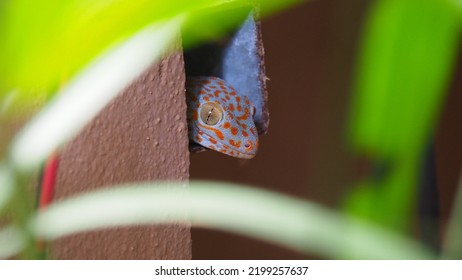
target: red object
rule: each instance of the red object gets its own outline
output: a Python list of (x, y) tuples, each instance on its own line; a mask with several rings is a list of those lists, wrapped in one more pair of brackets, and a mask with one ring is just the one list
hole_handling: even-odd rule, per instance
[(49, 158), (46, 163), (45, 168), (43, 174), (41, 185), (41, 190), (38, 208), (43, 209), (49, 205), (53, 199), (59, 163), (59, 158), (57, 153), (53, 153)]

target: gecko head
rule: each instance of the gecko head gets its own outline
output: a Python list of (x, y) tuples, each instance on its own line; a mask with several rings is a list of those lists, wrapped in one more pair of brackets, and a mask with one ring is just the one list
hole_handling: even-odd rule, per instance
[(228, 85), (223, 86), (225, 81), (217, 79), (217, 87), (221, 85), (220, 90), (212, 91), (206, 91), (202, 90), (197, 101), (194, 104), (193, 108), (188, 107), (190, 112), (190, 128), (189, 126), (190, 139), (203, 146), (234, 157), (249, 159), (254, 157), (258, 149), (258, 134), (253, 117), (255, 112), (255, 108), (251, 102), (244, 96), (237, 96), (236, 92)]

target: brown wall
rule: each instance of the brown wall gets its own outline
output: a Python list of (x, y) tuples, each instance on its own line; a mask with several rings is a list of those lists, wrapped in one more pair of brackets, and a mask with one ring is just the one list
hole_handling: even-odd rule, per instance
[[(107, 107), (70, 143), (60, 153), (60, 163), (56, 195), (56, 201), (80, 192), (90, 191), (104, 186), (122, 183), (161, 180), (188, 180), (189, 160), (185, 97), (184, 93), (185, 79), (182, 54), (175, 54), (154, 65), (142, 75)], [(167, 226), (141, 226), (102, 230), (63, 238), (53, 243), (52, 258), (63, 259), (191, 259), (191, 239), (189, 226), (169, 225)]]

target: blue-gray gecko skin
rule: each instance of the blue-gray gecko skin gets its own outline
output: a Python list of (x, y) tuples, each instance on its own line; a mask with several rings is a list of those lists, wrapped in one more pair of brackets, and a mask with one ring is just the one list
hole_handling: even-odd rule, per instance
[(258, 135), (254, 120), (255, 107), (247, 97), (241, 96), (228, 84), (224, 80), (214, 77), (195, 77), (188, 78), (186, 88), (187, 93), (188, 121), (189, 137), (190, 141), (210, 149), (235, 157), (249, 159), (254, 157), (258, 149)]

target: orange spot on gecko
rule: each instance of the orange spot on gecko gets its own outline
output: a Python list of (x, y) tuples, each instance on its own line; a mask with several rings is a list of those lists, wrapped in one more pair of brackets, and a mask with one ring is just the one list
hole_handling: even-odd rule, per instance
[(245, 137), (248, 137), (248, 133), (246, 131), (242, 131), (242, 135)]
[(204, 125), (200, 123), (198, 123), (198, 126), (214, 132), (217, 137), (221, 140), (224, 140), (224, 136), (222, 132), (218, 129), (205, 125)]
[(244, 114), (242, 115), (237, 117), (236, 119), (239, 120), (247, 120), (248, 118), (248, 114)]
[(219, 90), (215, 90), (214, 95), (215, 97), (219, 97), (220, 93), (220, 91)]
[(239, 130), (235, 127), (231, 127), (231, 132), (233, 135), (237, 135), (238, 131)]
[(235, 96), (237, 94), (235, 93), (237, 92), (233, 91), (229, 93), (231, 94), (229, 95)]
[(224, 140), (224, 136), (222, 132), (218, 130), (213, 131), (215, 132), (216, 136), (222, 140)]
[(193, 112), (192, 116), (193, 120), (197, 121), (198, 119), (198, 112), (197, 111), (193, 111)]
[(205, 101), (210, 101), (210, 98), (207, 96), (203, 98)]
[(197, 134), (195, 138), (198, 142), (202, 142), (202, 138), (198, 135)]
[(214, 139), (210, 137), (209, 140), (211, 143), (216, 144), (217, 144), (217, 141)]
[(237, 105), (237, 111), (240, 112), (242, 111), (242, 109), (241, 105)]
[(230, 124), (231, 123), (227, 122), (225, 124), (224, 122), (223, 128), (228, 129), (230, 128)]
[(241, 97), (240, 96), (236, 96), (235, 98), (237, 103), (238, 102), (239, 104)]
[(229, 104), (229, 106), (228, 106), (230, 111), (234, 111), (235, 110), (234, 105), (235, 104)]
[(232, 99), (227, 95), (224, 97), (228, 100)]
[(236, 148), (240, 148), (242, 143), (240, 142), (242, 141), (238, 141), (236, 142), (232, 139), (229, 140), (230, 145), (236, 147)]
[(223, 133), (219, 130), (215, 128), (207, 126), (205, 126), (199, 123), (199, 126), (204, 127), (205, 127), (209, 130), (213, 131), (215, 134), (220, 140), (224, 140), (224, 137)]
[(255, 136), (256, 136), (256, 132), (255, 132), (254, 128), (250, 128), (251, 133)]
[(247, 125), (242, 123), (242, 125), (240, 122), (240, 126), (245, 130), (247, 130)]
[(248, 99), (246, 99), (245, 102), (247, 105), (250, 105), (250, 103)]

